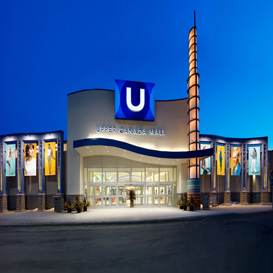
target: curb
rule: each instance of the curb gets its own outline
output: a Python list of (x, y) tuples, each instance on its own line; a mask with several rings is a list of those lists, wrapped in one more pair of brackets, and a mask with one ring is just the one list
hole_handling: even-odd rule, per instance
[(40, 223), (26, 224), (22, 224), (0, 225), (0, 228), (13, 228), (44, 227), (65, 227), (88, 226), (102, 226), (125, 225), (134, 225), (153, 224), (170, 223), (198, 221), (202, 220), (222, 218), (237, 217), (243, 217), (259, 215), (264, 214), (272, 214), (273, 210), (268, 211), (256, 212), (242, 213), (234, 213), (234, 212), (222, 214), (202, 216), (196, 216), (179, 218), (159, 219), (136, 220), (128, 221), (121, 221), (103, 222), (105, 221), (97, 222), (88, 222), (66, 223)]

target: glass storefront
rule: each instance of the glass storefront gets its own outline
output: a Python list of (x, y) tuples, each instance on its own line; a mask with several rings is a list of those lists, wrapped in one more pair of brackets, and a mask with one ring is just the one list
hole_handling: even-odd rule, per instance
[[(159, 166), (136, 162), (129, 160), (122, 159), (122, 165), (116, 157), (108, 157), (107, 160), (100, 160), (107, 158), (103, 156), (99, 159), (95, 161), (96, 157), (89, 158), (85, 158), (84, 169), (84, 187), (86, 196), (90, 203), (90, 206), (94, 208), (111, 207), (124, 207), (129, 206), (129, 189), (134, 188), (136, 197), (135, 206), (174, 206), (174, 199), (176, 188), (176, 166)], [(110, 166), (114, 164), (118, 165), (116, 167)], [(102, 164), (106, 161), (109, 164)], [(100, 163), (101, 167), (97, 167)]]

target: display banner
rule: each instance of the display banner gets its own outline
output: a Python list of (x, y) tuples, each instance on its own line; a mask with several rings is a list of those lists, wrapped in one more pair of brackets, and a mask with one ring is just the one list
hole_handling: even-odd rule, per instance
[(116, 84), (115, 91), (115, 118), (118, 119), (141, 120), (146, 120), (155, 121), (155, 108), (154, 93), (153, 89), (154, 85), (153, 83), (149, 83), (120, 80), (115, 80)]
[(249, 168), (248, 174), (251, 175), (260, 175), (260, 146), (255, 146), (250, 147), (249, 145), (248, 149), (249, 159), (249, 163), (248, 170)]
[(24, 146), (24, 175), (27, 176), (36, 176), (37, 172), (37, 158), (36, 153), (37, 143), (25, 143)]
[[(202, 159), (200, 162), (200, 174), (203, 175), (210, 175), (211, 173), (211, 160), (209, 156), (208, 158)], [(200, 150), (208, 149), (210, 148), (210, 144), (202, 143), (200, 143)]]
[(230, 165), (231, 175), (240, 175), (241, 173), (241, 147), (239, 146), (231, 146), (230, 159)]
[(16, 176), (16, 144), (8, 144), (10, 145), (6, 145), (6, 177)]
[(46, 142), (45, 145), (45, 176), (56, 175), (56, 142)]
[(217, 175), (225, 175), (225, 145), (219, 144), (217, 144)]

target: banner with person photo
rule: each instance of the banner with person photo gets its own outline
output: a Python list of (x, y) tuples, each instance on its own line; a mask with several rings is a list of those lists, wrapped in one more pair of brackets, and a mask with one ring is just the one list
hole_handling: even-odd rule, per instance
[(248, 170), (248, 175), (260, 175), (260, 146), (249, 146), (248, 149), (248, 155), (249, 163)]
[(233, 145), (231, 146), (230, 159), (230, 165), (231, 175), (236, 176), (241, 174), (241, 148), (240, 146)]
[(7, 144), (6, 147), (6, 177), (11, 177), (16, 175), (16, 144)]
[(216, 150), (217, 156), (216, 154), (217, 158), (217, 175), (225, 175), (225, 145), (223, 144), (217, 144), (217, 152)]
[[(211, 158), (209, 157), (206, 158), (201, 160), (200, 163), (200, 175), (210, 175), (211, 173)], [(200, 150), (209, 149), (210, 147), (210, 143), (200, 143)]]
[(37, 143), (25, 143), (24, 146), (24, 176), (36, 176), (37, 174), (37, 152), (36, 154)]
[(56, 142), (46, 142), (45, 145), (45, 176), (57, 175), (56, 174)]

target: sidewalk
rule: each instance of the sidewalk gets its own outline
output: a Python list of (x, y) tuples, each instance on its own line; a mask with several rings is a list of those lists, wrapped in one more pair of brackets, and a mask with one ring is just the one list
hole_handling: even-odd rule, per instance
[(65, 212), (61, 213), (55, 213), (53, 209), (42, 212), (37, 210), (21, 212), (13, 212), (0, 213), (0, 227), (11, 227), (34, 226), (58, 226), (81, 225), (98, 225), (121, 224), (152, 223), (173, 221), (194, 220), (212, 217), (220, 217), (234, 215), (240, 215), (273, 212), (271, 204), (270, 206), (252, 205), (244, 206), (238, 205), (234, 205), (229, 207), (223, 206), (216, 207), (209, 210), (192, 211), (187, 211), (181, 210), (176, 207), (150, 208), (129, 208), (107, 209), (90, 209), (86, 212), (78, 213), (74, 212), (70, 213)]

